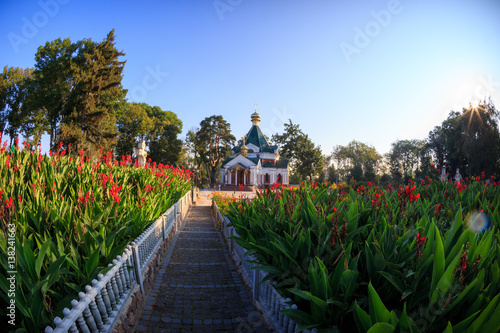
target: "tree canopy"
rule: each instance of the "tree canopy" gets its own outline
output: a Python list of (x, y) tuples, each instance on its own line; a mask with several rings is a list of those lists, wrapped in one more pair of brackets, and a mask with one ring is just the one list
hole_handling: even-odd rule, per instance
[(480, 175), (483, 171), (487, 174), (492, 175), (499, 172), (500, 152), (500, 136), (498, 122), (500, 114), (491, 100), (484, 100), (479, 102), (477, 106), (471, 105), (460, 112), (452, 111), (442, 125), (436, 127), (429, 133), (428, 142), (429, 148), (432, 152), (439, 166), (445, 166), (449, 171), (459, 167), (462, 175), (473, 176)]
[(27, 102), (32, 86), (33, 69), (29, 68), (25, 69), (14, 67), (9, 67), (5, 66), (0, 76), (0, 134), (5, 131), (10, 137), (11, 143), (20, 134), (27, 136), (40, 136), (43, 129), (37, 128), (33, 128), (35, 120), (44, 121), (31, 113)]
[(206, 163), (209, 170), (210, 185), (214, 186), (217, 178), (217, 171), (219, 170), (223, 160), (229, 153), (236, 140), (234, 136), (231, 133), (230, 124), (220, 115), (212, 115), (214, 116), (207, 117), (200, 122), (200, 128), (194, 132), (188, 133), (188, 140), (195, 152), (195, 156), (199, 156), (198, 163)]
[(359, 141), (353, 140), (346, 146), (338, 145), (334, 147), (331, 157), (335, 162), (341, 179), (350, 180), (348, 179), (363, 180), (374, 180), (376, 176), (377, 166), (382, 156), (377, 152), (375, 148)]
[(290, 119), (289, 122), (284, 124), (285, 128), (283, 134), (274, 134), (271, 140), (280, 146), (280, 158), (288, 159), (290, 162), (293, 175), (291, 179), (301, 181), (306, 179), (313, 180), (323, 172), (324, 164), (324, 158), (320, 147), (315, 145), (309, 137), (308, 135), (303, 133), (298, 124), (293, 124)]
[(125, 61), (121, 60), (125, 53), (116, 49), (114, 30), (111, 30), (103, 41), (95, 42), (89, 39), (73, 42), (69, 38), (63, 39), (59, 38), (39, 47), (35, 56), (35, 67), (26, 69), (6, 67), (0, 75), (0, 133), (7, 133), (13, 141), (16, 136), (21, 135), (33, 146), (40, 142), (43, 133), (49, 134), (51, 150), (59, 149), (59, 142), (63, 143), (64, 148), (71, 147), (70, 154), (78, 154), (81, 149), (88, 154), (95, 154), (100, 150), (107, 152), (113, 150), (116, 156), (131, 155), (134, 148), (140, 140), (147, 140), (149, 158), (158, 163), (173, 164), (178, 161), (183, 142), (176, 137), (182, 132), (182, 123), (175, 113), (142, 103), (130, 103), (125, 99), (127, 91), (122, 86), (121, 82)]

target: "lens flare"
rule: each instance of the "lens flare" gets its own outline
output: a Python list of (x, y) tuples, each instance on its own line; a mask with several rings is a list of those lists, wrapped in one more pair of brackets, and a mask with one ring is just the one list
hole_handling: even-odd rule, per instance
[(490, 227), (490, 222), (488, 217), (485, 213), (475, 211), (477, 212), (473, 212), (468, 215), (466, 220), (466, 224), (468, 228), (477, 233), (483, 232)]

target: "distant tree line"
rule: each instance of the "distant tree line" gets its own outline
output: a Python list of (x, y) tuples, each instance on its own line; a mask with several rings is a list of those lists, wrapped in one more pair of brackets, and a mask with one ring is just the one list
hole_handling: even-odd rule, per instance
[(35, 67), (25, 69), (5, 66), (0, 76), (0, 134), (7, 133), (11, 141), (20, 135), (32, 146), (36, 146), (41, 140), (42, 135), (47, 134), (50, 138), (50, 146), (52, 150), (58, 149), (59, 142), (63, 143), (63, 149), (71, 148), (70, 153), (76, 155), (81, 149), (87, 154), (97, 155), (99, 150), (106, 152), (113, 151), (118, 159), (123, 155), (132, 155), (132, 149), (139, 140), (145, 140), (149, 149), (148, 157), (159, 163), (170, 164), (177, 162), (181, 153), (182, 143), (177, 137), (182, 131), (182, 123), (173, 112), (143, 104), (131, 103), (126, 100), (127, 91), (121, 84), (125, 62), (120, 60), (125, 54), (116, 49), (113, 29), (102, 42), (95, 42), (89, 39), (73, 42), (68, 39), (57, 39), (38, 48), (35, 57)]
[(471, 105), (460, 112), (452, 111), (440, 126), (435, 127), (424, 140), (397, 140), (391, 144), (391, 150), (383, 156), (376, 152), (375, 148), (353, 140), (348, 146), (337, 145), (329, 157), (336, 169), (340, 180), (347, 181), (354, 179), (361, 181), (374, 181), (400, 183), (406, 182), (410, 179), (420, 179), (435, 173), (437, 169), (445, 167), (449, 174), (449, 178), (453, 177), (458, 167), (462, 176), (471, 178), (483, 174), (496, 177), (500, 172), (500, 136), (498, 124), (500, 114), (490, 99), (479, 102), (477, 106)]

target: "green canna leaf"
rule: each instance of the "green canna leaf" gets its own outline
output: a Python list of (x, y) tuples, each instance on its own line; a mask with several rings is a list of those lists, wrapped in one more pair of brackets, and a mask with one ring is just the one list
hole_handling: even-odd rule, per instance
[(38, 254), (35, 264), (35, 272), (38, 279), (40, 279), (40, 274), (41, 268), (45, 258), (45, 256), (47, 252), (50, 248), (52, 244), (52, 242), (50, 238), (45, 241), (45, 242), (42, 246)]
[(372, 321), (369, 314), (365, 311), (361, 309), (356, 301), (355, 301), (353, 309), (354, 319), (359, 332), (367, 332), (372, 326)]
[(375, 290), (370, 282), (368, 286), (368, 296), (369, 312), (372, 322), (376, 323), (381, 322), (385, 323), (389, 322), (391, 317), (390, 313), (383, 303), (378, 294)]
[(432, 295), (436, 292), (436, 287), (444, 273), (445, 267), (445, 260), (444, 249), (441, 237), (439, 231), (435, 225), (435, 231), (434, 236), (435, 234), (434, 249), (434, 260), (433, 265), (432, 278), (430, 288), (431, 293), (430, 295), (431, 301), (433, 297)]
[(372, 326), (368, 331), (367, 333), (391, 333), (395, 331), (395, 327), (388, 323), (382, 322), (378, 322)]
[(84, 271), (88, 277), (89, 275), (90, 277), (90, 273), (92, 273), (97, 267), (99, 260), (100, 248), (97, 248), (90, 256), (87, 260), (84, 267)]
[[(465, 332), (478, 332), (483, 329), (487, 326), (492, 327), (492, 328), (497, 327), (497, 329), (492, 331), (486, 331), (491, 332), (498, 331), (498, 326), (499, 324), (498, 320), (500, 316), (500, 309), (499, 305), (500, 293), (491, 300), (486, 308), (482, 310), (478, 318), (476, 318), (468, 328)], [(494, 319), (490, 321), (491, 317)]]
[(450, 322), (448, 322), (446, 329), (442, 332), (444, 333), (453, 333), (453, 328)]

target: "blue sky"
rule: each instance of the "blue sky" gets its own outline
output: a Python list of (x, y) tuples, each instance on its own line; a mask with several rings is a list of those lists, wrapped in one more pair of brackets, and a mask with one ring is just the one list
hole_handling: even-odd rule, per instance
[(117, 48), (124, 51), (126, 62), (122, 84), (129, 92), (128, 101), (144, 102), (175, 112), (184, 123), (183, 135), (207, 116), (220, 114), (229, 121), (234, 135), (238, 138), (248, 131), (255, 101), (262, 117), (261, 128), (268, 135), (283, 131), (283, 123), (289, 119), (298, 124), (327, 155), (336, 144), (346, 145), (354, 139), (374, 146), (380, 154), (388, 152), (391, 143), (398, 139), (422, 139), (453, 110), (459, 110), (473, 97), (491, 96), (500, 109), (500, 2), (493, 0), (430, 1), (425, 0), (375, 1), (265, 0), (117, 1), (87, 1), (67, 0), (13, 1), (0, 3), (0, 66), (33, 67), (36, 49), (47, 41), (69, 37), (73, 42), (85, 38), (100, 41), (114, 28)]

